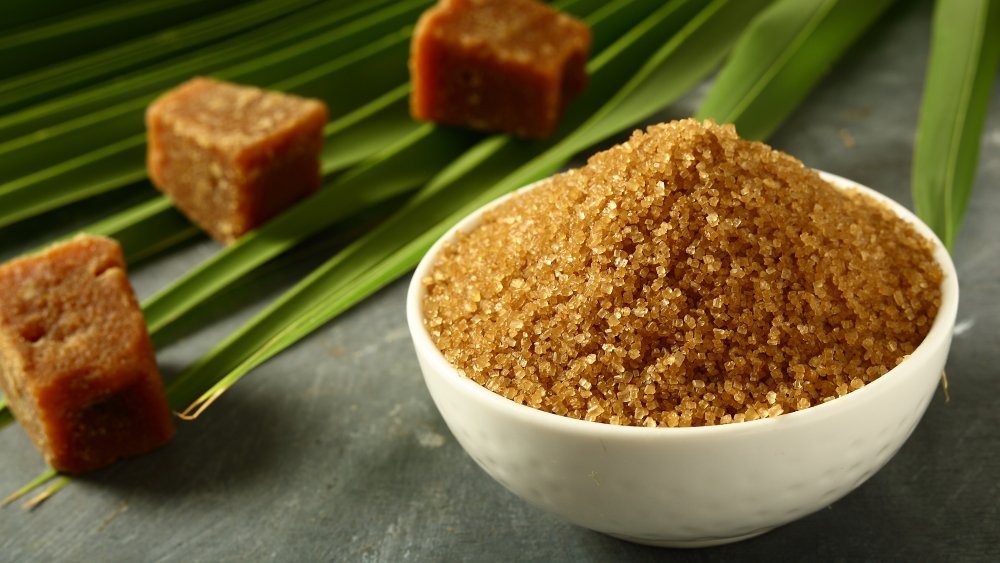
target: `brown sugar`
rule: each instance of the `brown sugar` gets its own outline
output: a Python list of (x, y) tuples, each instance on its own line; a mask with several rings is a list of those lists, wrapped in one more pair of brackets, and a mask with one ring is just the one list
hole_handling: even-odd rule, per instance
[(480, 225), (445, 246), (425, 283), (424, 324), (444, 356), (465, 376), (515, 402), (569, 417), (622, 425), (695, 426), (747, 421), (801, 410), (844, 395), (877, 379), (909, 355), (927, 334), (939, 307), (942, 273), (932, 256), (932, 244), (885, 206), (856, 191), (836, 189), (796, 159), (762, 144), (739, 139), (732, 127), (687, 120), (657, 125), (590, 159), (584, 167), (558, 175), (488, 211)]
[(163, 95), (150, 106), (146, 115), (149, 143), (147, 161), (150, 178), (157, 187), (171, 197), (182, 212), (218, 241), (230, 243), (318, 189), (321, 183), (320, 156), (327, 113), (325, 105), (320, 101), (203, 78), (195, 78)]
[(582, 22), (533, 0), (442, 0), (421, 17), (413, 36), (410, 65), (412, 82), (411, 109), (414, 118), (484, 130), (504, 132), (524, 137), (543, 138), (552, 134), (565, 107), (586, 85), (587, 76), (585, 67), (591, 43), (590, 29)]
[(126, 275), (121, 249), (115, 241), (101, 237), (81, 236), (36, 255), (21, 258), (0, 266), (0, 386), (13, 413), (52, 467), (62, 472), (77, 473), (98, 468), (124, 457), (139, 455), (168, 442), (173, 434), (172, 420), (145, 323)]

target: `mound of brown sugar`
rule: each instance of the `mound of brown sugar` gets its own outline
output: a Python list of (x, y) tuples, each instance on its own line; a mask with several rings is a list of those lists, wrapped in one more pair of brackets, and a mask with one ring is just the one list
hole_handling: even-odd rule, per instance
[(922, 341), (937, 313), (943, 274), (932, 257), (932, 244), (885, 206), (857, 192), (837, 189), (792, 157), (762, 144), (739, 139), (732, 127), (686, 120), (655, 126), (590, 159), (586, 166), (554, 177), (487, 212), (481, 225), (447, 245), (426, 280), (425, 322), (436, 345), (460, 372), (492, 391), (521, 404), (570, 417), (621, 425), (696, 426), (753, 420), (807, 408), (859, 389), (892, 369)]

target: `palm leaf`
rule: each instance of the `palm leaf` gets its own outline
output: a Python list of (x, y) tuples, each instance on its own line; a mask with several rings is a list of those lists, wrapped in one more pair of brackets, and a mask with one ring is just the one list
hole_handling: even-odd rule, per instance
[(179, 243), (197, 236), (201, 231), (176, 211), (168, 197), (158, 197), (145, 202), (83, 229), (84, 232), (115, 238), (121, 245), (127, 263), (133, 264), (150, 257)]
[[(143, 162), (145, 155), (145, 135), (138, 135), (103, 147), (85, 155), (62, 162), (38, 172), (0, 186), (0, 227), (4, 227), (45, 212), (83, 199), (138, 182), (147, 176)], [(121, 159), (112, 166), (107, 165), (110, 159)]]
[(390, 145), (396, 140), (408, 136), (422, 126), (410, 118), (408, 100), (410, 85), (406, 83), (386, 93), (355, 111), (327, 125), (323, 151), (324, 174), (345, 169), (362, 161)]
[[(0, 185), (0, 227), (66, 204), (131, 184), (145, 177), (143, 155), (145, 139), (142, 129), (142, 114), (149, 98), (145, 97), (76, 119), (36, 135), (25, 137), (0, 145), (0, 177), (16, 178)], [(371, 18), (362, 18), (336, 30), (332, 35), (345, 46), (351, 42), (360, 42), (365, 45), (331, 61), (324, 56), (322, 64), (315, 59), (323, 53), (316, 51), (317, 43), (326, 46), (336, 42), (326, 35), (272, 56), (293, 54), (310, 59), (302, 86), (312, 85), (317, 80), (348, 82), (348, 78), (371, 68), (381, 68), (380, 80), (369, 80), (352, 89), (355, 93), (350, 96), (338, 96), (329, 91), (324, 95), (333, 116), (344, 113), (406, 80), (405, 67), (389, 70), (392, 53), (405, 57), (405, 30), (368, 44), (373, 29), (380, 30), (382, 25), (374, 25)], [(106, 145), (82, 155), (74, 156), (80, 149), (79, 138), (87, 138), (89, 146)], [(284, 70), (299, 67), (282, 58), (277, 58), (285, 63), (276, 65)], [(228, 73), (241, 76), (248, 71), (244, 64)], [(38, 167), (42, 169), (26, 176), (18, 176)], [(408, 6), (412, 11), (421, 5), (411, 2)], [(128, 132), (137, 128), (138, 132), (129, 137)], [(319, 75), (314, 69), (318, 66), (323, 68)], [(271, 79), (280, 75), (269, 71)], [(53, 159), (60, 163), (47, 166)], [(263, 71), (258, 70), (255, 75), (260, 78)], [(376, 19), (375, 23), (383, 23), (384, 19)], [(400, 8), (392, 7), (394, 15)], [(414, 15), (403, 11), (408, 18)]]
[[(10, 3), (5, 10), (4, 17), (0, 22), (0, 31), (19, 31), (25, 27), (43, 25), (51, 19), (53, 13), (60, 14), (64, 17), (74, 18), (79, 17), (87, 13), (87, 8), (80, 10), (80, 2), (76, 0), (49, 0), (45, 2), (24, 2)], [(101, 3), (103, 7), (124, 3), (129, 0), (106, 0)]]
[(281, 18), (321, 0), (260, 0), (249, 4), (235, 7), (201, 19), (122, 43), (86, 56), (47, 66), (0, 83), (0, 113), (6, 108), (17, 107), (75, 90), (99, 80), (120, 75), (193, 50), (200, 46), (209, 45), (256, 27), (263, 23)]
[[(360, 3), (336, 9), (324, 4), (310, 7), (244, 34), (149, 68), (63, 96), (37, 104), (6, 116), (0, 116), (0, 144), (107, 108), (145, 96), (149, 96), (179, 83), (194, 75), (213, 73), (265, 55), (271, 55), (295, 44), (329, 32), (362, 13), (367, 12), (390, 0), (381, 0), (367, 4)], [(385, 11), (378, 10), (369, 17), (386, 17)]]
[[(68, 15), (61, 18), (0, 36), (0, 68), (4, 68), (6, 76), (11, 77), (33, 69), (59, 62), (66, 54), (63, 45), (72, 44), (76, 54), (81, 54), (154, 32), (166, 26), (172, 25), (204, 15), (236, 3), (236, 0), (226, 0), (208, 3), (197, 0), (150, 0), (142, 2), (131, 2), (99, 8), (85, 13)], [(12, 106), (0, 106), (0, 111), (9, 111)]]
[(931, 50), (922, 103), (913, 163), (912, 190), (917, 213), (940, 237), (949, 248), (953, 246), (973, 188), (981, 134), (1000, 59), (1000, 3), (988, 0), (971, 0), (963, 2), (937, 2), (933, 19)]
[(695, 115), (699, 119), (711, 118), (720, 123), (734, 123), (742, 138), (767, 139), (801, 102), (833, 64), (891, 4), (893, 0), (874, 0), (863, 2), (848, 0), (780, 0), (763, 12), (752, 22), (735, 47), (731, 58), (722, 69)]

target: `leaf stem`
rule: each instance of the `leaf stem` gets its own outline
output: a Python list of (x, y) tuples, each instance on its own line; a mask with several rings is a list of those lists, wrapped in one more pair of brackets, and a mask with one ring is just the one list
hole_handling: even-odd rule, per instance
[(23, 497), (38, 488), (44, 485), (59, 475), (54, 469), (49, 469), (7, 497), (0, 501), (0, 506), (5, 506)]

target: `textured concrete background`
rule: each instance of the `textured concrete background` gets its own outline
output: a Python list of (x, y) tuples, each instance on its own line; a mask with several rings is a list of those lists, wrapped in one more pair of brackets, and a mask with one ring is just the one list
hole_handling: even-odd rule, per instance
[[(464, 454), (439, 417), (423, 385), (404, 323), (405, 278), (395, 283), (246, 378), (194, 423), (182, 424), (176, 441), (165, 449), (78, 480), (33, 513), (10, 507), (0, 510), (0, 560), (21, 561), (312, 561), (317, 560), (416, 561), (803, 560), (1000, 560), (1000, 369), (1000, 257), (997, 222), (1000, 206), (1000, 84), (994, 92), (983, 144), (976, 191), (955, 254), (962, 290), (959, 325), (948, 365), (952, 402), (938, 394), (915, 433), (890, 464), (859, 489), (827, 509), (755, 539), (720, 548), (686, 551), (662, 550), (633, 545), (569, 525), (522, 502), (495, 483)], [(812, 166), (866, 183), (909, 206), (909, 170), (928, 45), (930, 4), (923, 2), (895, 7), (879, 30), (851, 51), (772, 141)], [(45, 468), (20, 429), (12, 426), (0, 431), (0, 492), (9, 492)], [(166, 374), (176, 373), (258, 308), (259, 304), (231, 314), (164, 349), (160, 358)], [(211, 242), (204, 241), (133, 271), (139, 296), (146, 296), (217, 250)], [(302, 275), (317, 257), (306, 255), (300, 262), (245, 290), (254, 302)], [(664, 112), (663, 119), (689, 115), (701, 95), (699, 91)]]

